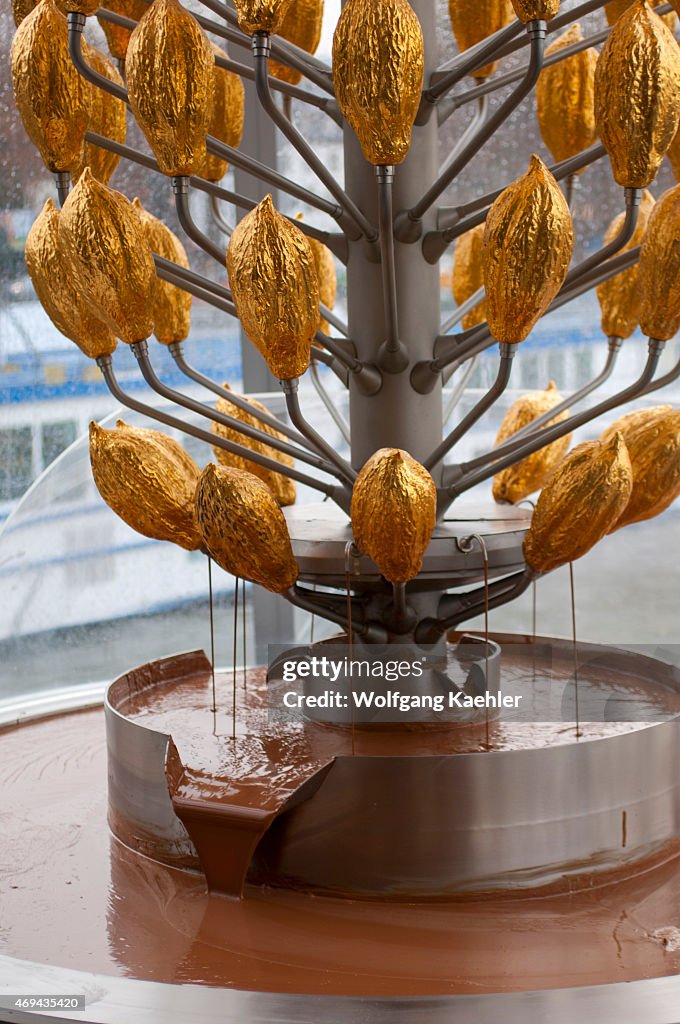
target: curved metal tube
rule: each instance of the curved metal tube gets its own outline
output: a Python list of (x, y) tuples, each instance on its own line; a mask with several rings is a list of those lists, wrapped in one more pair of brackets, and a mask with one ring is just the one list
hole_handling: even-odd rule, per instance
[(528, 568), (526, 570), (490, 584), (487, 589), (483, 587), (460, 595), (443, 595), (440, 602), (441, 617), (425, 619), (421, 621), (416, 629), (414, 638), (416, 643), (424, 645), (434, 644), (447, 632), (455, 627), (461, 622), (474, 617), (484, 611), (487, 606), (489, 610), (503, 605), (521, 595), (538, 576)]
[(489, 63), (505, 47), (508, 42), (513, 40), (521, 33), (524, 26), (518, 19), (514, 19), (510, 24), (500, 29), (487, 38), (459, 54), (432, 74), (429, 87), (423, 93), (424, 102), (435, 104), (455, 85), (467, 75)]
[(497, 400), (507, 387), (517, 346), (501, 342), (499, 346), (500, 354), (500, 360), (496, 379), (489, 390), (463, 418), (458, 424), (424, 462), (424, 467), (429, 471), (433, 469), (449, 451), (467, 432)]
[(227, 300), (209, 286), (213, 282), (197, 283), (203, 281), (199, 276), (152, 252), (158, 277), (193, 295), (212, 306), (237, 318), (238, 316), (233, 302)]
[(230, 239), (233, 229), (224, 218), (219, 205), (219, 198), (214, 194), (210, 192), (210, 207), (213, 220), (218, 229)]
[(285, 137), (297, 151), (344, 211), (343, 226), (349, 237), (357, 239), (363, 235), (369, 241), (376, 240), (377, 231), (330, 173), (327, 168), (301, 134), (287, 118), (274, 101), (269, 85), (268, 61), (271, 50), (271, 38), (266, 32), (253, 34), (252, 49), (255, 66), (255, 78), (258, 97), (263, 108)]
[[(272, 89), (322, 110), (330, 116), (338, 125), (342, 126), (342, 116), (334, 99), (321, 96), (272, 77), (270, 83)], [(215, 64), (248, 80), (254, 80), (253, 68), (229, 58), (215, 56)], [(132, 31), (139, 22), (119, 14), (101, 6), (97, 12), (97, 19), (118, 25)], [(230, 39), (233, 33), (221, 25), (197, 13), (192, 12), (194, 18), (205, 30), (221, 38)], [(249, 47), (249, 38), (244, 36), (242, 45)]]
[(468, 382), (478, 363), (478, 355), (476, 355), (469, 360), (461, 379), (457, 382), (450, 395), (443, 413), (443, 423), (445, 426), (463, 395)]
[(531, 21), (526, 25), (531, 47), (529, 64), (525, 71), (523, 81), (505, 100), (484, 123), (482, 128), (468, 143), (413, 207), (400, 216), (404, 225), (403, 233), (399, 231), (399, 218), (397, 222), (397, 237), (407, 241), (410, 237), (407, 221), (418, 223), (430, 207), (497, 129), (509, 116), (535, 85), (541, 71), (545, 44), (546, 25), (545, 21)]
[(439, 338), (445, 335), (455, 326), (485, 298), (485, 290), (483, 285), (464, 302), (441, 324)]
[(536, 436), (529, 438), (521, 448), (494, 461), (492, 465), (483, 467), (470, 471), (465, 463), (455, 468), (459, 478), (446, 488), (446, 493), (452, 500), (471, 487), (524, 458), (550, 443), (603, 414), (639, 396), (651, 382), (657, 367), (665, 342), (650, 338), (649, 343), (648, 357), (642, 373), (636, 382), (593, 407), (538, 432)]
[(570, 271), (563, 282), (562, 288), (567, 289), (589, 271), (601, 265), (604, 261), (618, 253), (631, 239), (635, 231), (638, 219), (642, 190), (634, 188), (624, 188), (625, 212), (624, 220), (619, 231), (613, 240)]
[(226, 268), (226, 252), (199, 229), (191, 215), (189, 203), (189, 178), (185, 176), (172, 177), (172, 185), (177, 213), (180, 224), (187, 235), (195, 244), (214, 259), (221, 267)]
[(331, 463), (336, 469), (335, 475), (352, 486), (358, 474), (349, 463), (344, 460), (304, 418), (299, 404), (298, 391), (299, 382), (297, 378), (282, 380), (280, 382), (285, 397), (288, 413), (292, 423), (309, 442), (311, 446)]
[(183, 342), (173, 342), (167, 346), (176, 364), (182, 373), (218, 396), (225, 399), (233, 405), (271, 427), (304, 448), (309, 449), (309, 444), (305, 438), (290, 426), (272, 414), (253, 407), (247, 399), (221, 386), (217, 382), (206, 376), (185, 361), (183, 347)]
[(338, 428), (343, 438), (348, 445), (351, 443), (350, 431), (348, 425), (336, 407), (330, 395), (320, 379), (316, 362), (312, 361), (310, 365), (310, 373), (313, 385), (329, 414)]
[[(304, 610), (338, 624), (347, 632), (349, 631), (349, 623), (346, 616), (313, 599), (311, 595), (297, 584), (281, 595), (294, 605)], [(352, 607), (352, 632), (363, 637), (369, 642), (380, 643), (385, 643), (388, 639), (387, 631), (376, 624), (365, 624), (360, 613)]]
[(379, 233), (384, 316), (386, 329), (386, 337), (378, 353), (378, 365), (388, 373), (401, 373), (409, 363), (408, 354), (399, 334), (399, 328), (395, 260), (393, 225), (393, 191), (394, 169), (392, 165), (376, 166), (376, 179), (378, 187)]
[[(164, 385), (156, 375), (148, 355), (148, 345), (145, 340), (130, 345), (131, 349), (137, 360), (145, 380), (156, 393), (180, 406), (192, 411), (292, 457), (304, 462), (321, 471), (338, 477), (338, 474), (328, 462), (309, 451), (295, 447), (282, 440), (226, 414), (222, 413)], [(235, 453), (266, 468), (280, 467), (274, 471), (289, 476), (291, 468), (244, 446), (238, 445), (240, 451)]]
[[(139, 401), (125, 393), (119, 385), (114, 372), (111, 356), (98, 357), (96, 361), (102, 372), (110, 392), (121, 404), (168, 426), (205, 442), (211, 446), (220, 448), (232, 454), (251, 459), (254, 453), (249, 449), (231, 442), (224, 438), (183, 421), (178, 418)], [(345, 489), (332, 484), (326, 484), (293, 468), (285, 467), (287, 476), (325, 494), (346, 510), (349, 503), (349, 495)], [(280, 462), (261, 457), (257, 461), (267, 468), (279, 473), (283, 470)]]

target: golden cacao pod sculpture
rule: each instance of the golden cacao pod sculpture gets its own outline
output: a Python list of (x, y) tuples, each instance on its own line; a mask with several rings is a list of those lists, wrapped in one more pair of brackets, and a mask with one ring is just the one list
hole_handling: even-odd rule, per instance
[[(278, 35), (311, 54), (315, 53), (320, 41), (324, 7), (324, 0), (292, 0), (278, 31)], [(294, 85), (298, 84), (302, 77), (301, 72), (274, 61), (270, 61), (270, 74), (279, 79)]]
[(620, 517), (629, 501), (633, 484), (633, 472), (626, 446), (620, 433), (616, 433), (607, 443), (592, 441), (579, 445), (556, 467), (540, 494), (524, 544), (524, 554), (528, 565), (537, 573), (545, 573), (582, 556), (607, 534)]
[(436, 509), (436, 487), (428, 471), (405, 451), (394, 448), (385, 448), (377, 451), (369, 458), (358, 475), (354, 485), (351, 506), (351, 520), (354, 537), (360, 550), (370, 557), (387, 580), (397, 584), (406, 582), (418, 574), (435, 525)]
[(139, 219), (132, 205), (126, 197), (96, 180), (87, 167), (65, 202), (59, 220), (59, 243), (76, 286), (81, 287), (94, 312), (103, 319), (122, 340), (131, 343), (147, 338), (153, 330), (152, 296), (156, 278), (153, 259)]
[(309, 365), (311, 344), (319, 323), (319, 289), (313, 254), (304, 234), (276, 211), (269, 195), (239, 222), (232, 235), (227, 253), (227, 267), (235, 305), (245, 332), (262, 354), (273, 374), (281, 379), (289, 379), (302, 375)]
[(549, 21), (553, 19), (559, 10), (559, 0), (512, 0), (512, 5), (519, 20), (525, 23), (535, 20), (540, 20)]
[(615, 180), (620, 186), (644, 188), (654, 180), (660, 164), (674, 137), (680, 116), (680, 51), (672, 34), (644, 0), (637, 0), (616, 23), (599, 56), (595, 76), (595, 113), (598, 132), (610, 158)]
[(279, 593), (291, 588), (298, 577), (298, 567), (293, 554), (286, 521), (269, 488), (250, 472), (231, 467), (218, 467), (210, 463), (202, 473), (196, 491), (195, 505), (197, 518), (205, 546), (216, 562), (229, 573), (259, 584), (272, 592)]
[(202, 539), (195, 519), (194, 496), (201, 471), (185, 450), (172, 438), (156, 430), (131, 427), (118, 420), (117, 430), (106, 430), (94, 422), (90, 423), (90, 459), (94, 480), (101, 497), (120, 518), (140, 534), (156, 539), (170, 541), (188, 550), (196, 550), (202, 546)]
[(649, 519), (663, 512), (680, 494), (680, 410), (669, 410), (627, 429), (626, 438), (633, 474), (633, 486), (630, 500), (611, 530), (615, 530), (624, 526)]
[[(594, 105), (594, 81), (597, 52), (591, 47), (543, 69), (539, 78), (536, 90), (537, 115), (541, 135), (554, 160), (559, 162), (577, 154), (594, 143), (596, 136)], [(583, 40), (580, 24), (574, 23), (566, 32), (558, 37), (545, 51), (548, 56)]]
[[(21, 23), (32, 11), (40, 0), (11, 0), (11, 4), (13, 16), (16, 27), (18, 27)], [(55, 0), (57, 8), (64, 14), (66, 14), (66, 9), (63, 0)]]
[[(244, 118), (244, 88), (239, 76), (214, 64), (214, 87), (208, 127), (208, 133), (227, 145), (235, 148), (239, 146), (242, 137)], [(227, 162), (212, 154), (208, 153), (199, 175), (207, 180), (216, 182), (223, 178), (228, 166)], [(213, 44), (213, 54), (227, 58), (227, 52)]]
[(214, 90), (214, 54), (207, 37), (194, 18), (175, 0), (155, 0), (130, 36), (126, 61), (126, 73), (131, 109), (151, 148), (163, 173), (170, 175), (191, 175), (200, 172), (206, 158), (206, 140)]
[[(542, 487), (553, 469), (564, 457), (569, 447), (572, 435), (566, 435), (500, 472), (493, 477), (493, 497), (498, 502), (515, 503)], [(554, 382), (550, 381), (546, 389), (528, 393), (515, 401), (505, 415), (496, 439), (496, 446), (500, 445), (518, 431), (557, 405), (563, 399)], [(570, 413), (566, 410), (549, 422), (554, 424), (567, 418)]]
[(44, 0), (20, 23), (11, 46), (11, 66), (15, 99), (27, 135), (39, 151), (46, 166), (51, 172), (65, 172), (78, 165), (82, 158), (90, 87), (78, 73), (69, 56), (67, 21), (53, 0)]
[[(110, 53), (115, 58), (119, 60), (125, 60), (130, 37), (132, 30), (116, 24), (102, 18), (97, 18), (105, 35)], [(135, 21), (140, 21), (148, 9), (148, 4), (143, 0), (106, 0), (105, 4), (99, 6), (105, 6), (108, 10)]]
[[(183, 341), (189, 335), (192, 295), (162, 279), (156, 277), (153, 290), (153, 332), (158, 341), (164, 344)], [(185, 268), (190, 267), (184, 247), (179, 239), (165, 224), (145, 210), (137, 197), (133, 202), (133, 207), (140, 220), (146, 240), (151, 251)]]
[[(601, 323), (604, 334), (608, 337), (628, 338), (634, 331), (638, 325), (641, 297), (639, 287), (639, 265), (635, 265), (598, 285), (596, 290), (602, 314)], [(646, 189), (642, 195), (636, 227), (631, 239), (620, 251), (625, 252), (641, 244), (645, 234), (649, 217), (654, 206), (654, 198)], [(623, 226), (624, 214), (620, 213), (611, 223), (604, 237), (605, 244), (611, 242)]]
[(244, 33), (251, 34), (258, 32), (277, 33), (290, 6), (292, 0), (234, 0), (234, 4), (238, 16), (239, 26)]
[[(631, 6), (634, 0), (610, 0), (610, 2), (605, 4), (605, 14), (608, 25), (613, 26), (618, 20)], [(672, 32), (674, 29), (676, 15), (675, 10), (661, 16), (663, 21)], [(653, 6), (658, 6), (664, 0), (654, 0)]]
[(423, 37), (418, 19), (406, 0), (348, 0), (338, 22), (333, 39), (333, 76), (337, 100), (345, 117), (356, 133), (366, 159), (376, 165), (398, 164), (405, 158), (410, 146), (412, 128), (420, 102), (424, 65)]
[(506, 188), (491, 206), (486, 220), (482, 250), (483, 277), (486, 291), (487, 317), (492, 336), (499, 342), (518, 343), (525, 339), (558, 292), (566, 275), (573, 248), (573, 227), (568, 205), (554, 178), (539, 157), (533, 155), (526, 174)]
[[(119, 143), (124, 143), (126, 136), (126, 104), (121, 100), (106, 93), (100, 89), (95, 87), (90, 90), (90, 101), (88, 106), (86, 123), (87, 129)], [(73, 180), (77, 181), (85, 166), (89, 166), (91, 173), (100, 181), (107, 185), (120, 160), (120, 156), (85, 140), (82, 161), (72, 169)], [(82, 49), (86, 62), (97, 72), (118, 85), (123, 86), (122, 78), (110, 60), (100, 51), (90, 45), (83, 38)]]
[(624, 441), (628, 446), (629, 434), (641, 427), (647, 425), (660, 416), (672, 411), (672, 407), (668, 405), (662, 405), (633, 411), (618, 418), (601, 433), (599, 440), (607, 443), (618, 431), (622, 434)]
[[(459, 48), (462, 52), (488, 37), (508, 24), (513, 18), (513, 8), (510, 0), (481, 0), (476, 4), (472, 4), (465, 0), (449, 0), (448, 5), (449, 16), (453, 32)], [(495, 70), (497, 63), (493, 62), (470, 73), (475, 78), (485, 78)]]
[[(482, 249), (484, 233), (484, 222), (466, 232), (457, 240), (455, 249), (452, 279), (452, 292), (457, 305), (459, 306), (472, 296), (483, 285), (482, 260)], [(462, 328), (466, 330), (486, 320), (486, 300), (482, 299), (462, 320)]]
[[(246, 470), (261, 479), (269, 488), (280, 506), (292, 505), (296, 498), (295, 482), (284, 476), (237, 455), (232, 454), (216, 447), (214, 451), (216, 457), (222, 465)], [(212, 431), (218, 435), (280, 462), (286, 466), (292, 467), (294, 463), (292, 457), (273, 448), (263, 442), (248, 437), (237, 430), (219, 423), (212, 423)], [(267, 434), (284, 441), (284, 436), (269, 425), (258, 419), (257, 412), (267, 412), (265, 407), (255, 399), (249, 398), (247, 400), (253, 411), (249, 413), (220, 397), (216, 404), (216, 409), (252, 427), (256, 427)]]
[(27, 269), (37, 295), (45, 311), (58, 330), (77, 345), (86, 356), (93, 359), (111, 354), (116, 349), (117, 341), (109, 326), (95, 316), (68, 272), (58, 240), (59, 212), (55, 209), (52, 200), (48, 199), (31, 227), (26, 241), (25, 258)]
[(641, 248), (639, 264), (639, 287), (641, 296), (640, 325), (643, 332), (650, 337), (666, 341), (674, 336), (680, 328), (680, 184), (662, 194), (649, 216), (646, 233)]

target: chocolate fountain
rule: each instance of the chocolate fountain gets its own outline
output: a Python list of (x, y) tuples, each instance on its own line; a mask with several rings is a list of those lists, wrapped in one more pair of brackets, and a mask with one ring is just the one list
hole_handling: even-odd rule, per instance
[[(680, 493), (680, 414), (667, 407), (633, 407), (599, 438), (568, 450), (573, 431), (678, 379), (680, 364), (660, 374), (662, 350), (680, 326), (680, 185), (654, 200), (647, 190), (673, 140), (680, 115), (680, 53), (663, 17), (671, 5), (606, 11), (612, 27), (584, 40), (575, 20), (605, 5), (589, 0), (561, 14), (553, 0), (449, 4), (460, 54), (436, 67), (436, 4), (426, 0), (347, 0), (335, 31), (332, 68), (314, 57), (323, 5), (311, 0), (202, 0), (206, 14), (189, 14), (174, 0), (98, 5), (85, 0), (42, 0), (19, 24), (12, 55), (16, 98), (25, 126), (55, 178), (61, 211), (48, 201), (30, 233), (25, 258), (39, 298), (57, 327), (94, 359), (119, 403), (173, 431), (91, 426), (90, 453), (94, 482), (109, 507), (141, 534), (174, 543), (338, 626), (338, 636), (315, 644), (272, 647), (269, 666), (250, 667), (241, 690), (199, 650), (137, 666), (111, 684), (105, 698), (106, 743), (88, 742), (102, 709), (69, 709), (3, 734), (3, 749), (18, 762), (58, 722), (66, 753), (61, 780), (40, 791), (46, 822), (41, 847), (55, 846), (49, 880), (27, 853), (26, 884), (14, 903), (27, 921), (37, 900), (47, 910), (42, 935), (21, 935), (0, 965), (13, 990), (85, 993), (85, 1019), (379, 1021), (397, 1010), (418, 1021), (595, 1020), (670, 1022), (680, 1013), (680, 762), (677, 669), (647, 656), (566, 640), (461, 631), (467, 621), (515, 599), (542, 575), (581, 557), (609, 532), (661, 513)], [(456, 448), (504, 395), (522, 344), (540, 318), (597, 286), (608, 340), (607, 365), (576, 393), (562, 398), (554, 384), (511, 405), (494, 447), (462, 462)], [(193, 368), (184, 350), (192, 294), (236, 318), (282, 385), (286, 418)], [(453, 207), (440, 205), (444, 192), (535, 86), (540, 127), (556, 162), (549, 168), (535, 155), (520, 179)], [(181, 242), (165, 225), (107, 184), (121, 157), (168, 176), (183, 231), (215, 261), (217, 281), (191, 270)], [(569, 198), (576, 173), (596, 162), (621, 188), (621, 212), (598, 251), (575, 264)], [(260, 105), (319, 182), (320, 195), (239, 149), (243, 118), (242, 78), (254, 81)], [(343, 130), (344, 184), (338, 183), (294, 122), (294, 104), (317, 106)], [(312, 213), (297, 221), (220, 185), (228, 163), (299, 200)], [(645, 369), (624, 390), (582, 406), (611, 375), (620, 349), (639, 323), (649, 340)], [(445, 429), (476, 355), (498, 345), (496, 380), (449, 431)], [(306, 418), (300, 381), (310, 366), (313, 380), (348, 446), (340, 451)], [(159, 406), (128, 395), (116, 374), (116, 342), (128, 343)], [(479, 111), (440, 167), (437, 134), (471, 92)], [(456, 312), (441, 324), (439, 260), (454, 241)], [(207, 192), (229, 245), (217, 244), (192, 219), (191, 196)], [(154, 369), (153, 333), (187, 378), (187, 392), (167, 388)], [(87, 19), (96, 12), (122, 73), (84, 38)], [(212, 447), (217, 461), (201, 470), (176, 439), (184, 433)], [(333, 312), (335, 260), (347, 265), (347, 324)], [(327, 366), (349, 391), (348, 422), (317, 372)], [(67, 955), (55, 940), (54, 917), (84, 918)], [(127, 103), (154, 156), (124, 142)], [(18, 807), (40, 764), (29, 763), (7, 799)], [(78, 906), (53, 884), (78, 865)], [(205, 35), (252, 51), (252, 65), (228, 56)], [(522, 68), (494, 77), (495, 62), (517, 52)], [(295, 504), (295, 483), (314, 489), (319, 502)], [(490, 113), (484, 97), (505, 84), (513, 88)], [(225, 224), (217, 201), (234, 204), (238, 223)], [(442, 387), (456, 371), (462, 383), (445, 402)], [(371, 685), (353, 675), (355, 661), (371, 666)], [(334, 676), (310, 678), (324, 659), (337, 667)], [(318, 211), (335, 223), (331, 231), (311, 223)], [(494, 504), (477, 486), (493, 478)], [(84, 1019), (61, 1005), (57, 1019)]]

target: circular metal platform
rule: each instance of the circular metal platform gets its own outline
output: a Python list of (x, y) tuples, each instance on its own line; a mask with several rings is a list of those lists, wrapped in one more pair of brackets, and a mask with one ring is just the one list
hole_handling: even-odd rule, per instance
[[(417, 578), (409, 582), (409, 590), (425, 590), (435, 587), (462, 585), (482, 580), (484, 572), (484, 554), (478, 544), (471, 549), (461, 550), (457, 541), (474, 534), (482, 536), (488, 551), (490, 576), (504, 575), (524, 568), (522, 543), (531, 519), (531, 509), (494, 504), (467, 503), (463, 501), (455, 504), (444, 520), (436, 526)], [(353, 537), (348, 516), (331, 502), (316, 504), (293, 505), (283, 509), (299, 569), (300, 579), (306, 581), (323, 581), (329, 585), (344, 586), (347, 572), (347, 546)], [(381, 574), (369, 556), (361, 556), (358, 566), (352, 565), (352, 583), (380, 583)]]

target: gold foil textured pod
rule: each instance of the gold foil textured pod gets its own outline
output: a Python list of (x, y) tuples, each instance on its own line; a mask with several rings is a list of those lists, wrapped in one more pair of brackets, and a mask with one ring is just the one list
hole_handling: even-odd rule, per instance
[(680, 116), (680, 52), (672, 33), (643, 0), (636, 0), (632, 7), (617, 21), (600, 54), (595, 73), (595, 115), (599, 135), (608, 153), (616, 182), (625, 187), (645, 188), (654, 180), (660, 164), (674, 137)]
[[(126, 138), (126, 103), (96, 87), (90, 89), (87, 115), (87, 129), (119, 143), (124, 143)], [(107, 185), (120, 160), (120, 156), (86, 141), (85, 141), (82, 161), (72, 169), (73, 180), (77, 181), (85, 166), (89, 166), (92, 174), (100, 181)], [(82, 49), (86, 62), (101, 75), (120, 86), (124, 84), (118, 71), (104, 53), (89, 44), (83, 38)]]
[[(608, 337), (628, 338), (638, 326), (641, 298), (639, 287), (639, 270), (638, 263), (598, 285), (596, 290), (601, 310), (601, 323), (604, 334)], [(635, 230), (631, 238), (620, 251), (622, 253), (640, 245), (644, 237), (651, 212), (654, 206), (654, 199), (650, 192), (645, 190), (642, 196)], [(622, 227), (625, 215), (621, 213), (612, 221), (605, 234), (604, 241), (606, 245), (614, 239)]]
[[(536, 89), (537, 116), (541, 135), (554, 160), (559, 162), (574, 156), (593, 144), (596, 138), (594, 106), (594, 79), (598, 53), (591, 47), (543, 69), (539, 78)], [(579, 23), (574, 23), (568, 30), (557, 38), (546, 50), (546, 57), (582, 40), (583, 36)]]
[[(448, 13), (455, 38), (461, 52), (485, 39), (508, 24), (513, 18), (514, 12), (510, 0), (481, 0), (473, 5), (467, 0), (448, 0)], [(471, 72), (471, 76), (477, 78), (485, 78), (495, 70), (497, 63), (493, 62), (484, 67)]]
[[(237, 148), (241, 142), (244, 120), (244, 88), (239, 76), (214, 64), (214, 87), (208, 127), (208, 133), (227, 145)], [(208, 153), (206, 159), (199, 175), (209, 181), (219, 181), (227, 171), (228, 163), (212, 154)], [(229, 55), (218, 46), (213, 45), (214, 54), (225, 58)]]
[(234, 467), (218, 467), (210, 463), (201, 475), (196, 492), (196, 513), (204, 544), (212, 557), (226, 571), (236, 576), (259, 584), (272, 592), (280, 593), (292, 587), (298, 577), (298, 568), (292, 549), (286, 521), (269, 488), (252, 473)]
[[(156, 276), (153, 291), (153, 332), (158, 341), (164, 344), (183, 341), (189, 335), (192, 297), (189, 293)], [(161, 221), (146, 211), (137, 198), (133, 201), (133, 207), (140, 220), (146, 241), (152, 252), (184, 268), (189, 268), (189, 262), (184, 247), (178, 237)]]
[[(105, 35), (110, 53), (114, 58), (125, 61), (130, 37), (132, 30), (120, 25), (115, 24), (102, 18), (98, 18), (99, 23)], [(100, 5), (117, 14), (135, 21), (140, 21), (148, 9), (148, 4), (143, 0), (106, 0), (105, 4)]]
[[(515, 503), (542, 487), (552, 471), (566, 455), (571, 441), (571, 435), (565, 435), (495, 475), (493, 479), (493, 497), (498, 502)], [(495, 442), (497, 447), (518, 431), (557, 405), (563, 399), (554, 382), (550, 381), (546, 389), (531, 392), (517, 399), (510, 407), (503, 420)], [(566, 410), (548, 422), (551, 426), (567, 418), (570, 412)]]
[[(292, 505), (296, 498), (295, 482), (282, 474), (276, 473), (249, 460), (215, 447), (214, 452), (220, 464), (248, 471), (263, 481), (269, 488), (280, 506)], [(281, 452), (262, 442), (246, 436), (235, 429), (213, 421), (211, 428), (217, 435), (244, 446), (255, 452), (276, 460), (285, 466), (292, 467), (295, 463), (291, 456)], [(223, 398), (219, 398), (216, 404), (216, 409), (248, 425), (259, 429), (267, 434), (280, 440), (285, 440), (284, 436), (269, 425), (258, 419), (257, 412), (268, 412), (261, 403), (251, 398), (246, 399), (252, 408), (252, 413), (244, 411)]]
[(74, 67), (69, 54), (67, 21), (52, 0), (42, 1), (19, 25), (11, 47), (11, 65), (15, 99), (27, 135), (38, 149), (47, 168), (53, 172), (66, 172), (78, 164), (82, 157), (90, 88)]
[[(466, 301), (484, 284), (482, 269), (482, 248), (485, 227), (483, 223), (471, 229), (458, 238), (455, 249), (452, 279), (452, 292), (457, 305), (459, 306)], [(486, 300), (482, 299), (462, 320), (462, 328), (466, 330), (486, 320)]]
[(258, 32), (278, 33), (292, 0), (234, 0), (234, 5), (238, 16), (239, 26), (244, 33), (251, 34)]
[(630, 501), (611, 530), (615, 530), (632, 523), (644, 521), (660, 514), (680, 495), (680, 410), (669, 410), (627, 429), (626, 442), (632, 466), (633, 486)]
[(646, 426), (657, 418), (672, 411), (672, 407), (668, 405), (661, 405), (632, 411), (618, 418), (607, 428), (601, 434), (599, 440), (606, 443), (619, 431), (622, 435), (625, 443), (628, 444), (629, 434), (641, 427)]
[[(21, 23), (35, 8), (40, 0), (11, 0), (12, 14), (17, 28)], [(56, 7), (65, 15), (66, 9), (62, 0), (56, 0)]]
[(227, 267), (235, 305), (244, 330), (262, 354), (273, 374), (281, 379), (291, 379), (304, 373), (309, 365), (311, 344), (319, 323), (319, 289), (313, 254), (304, 234), (276, 211), (270, 194), (252, 211), (245, 216), (234, 229), (227, 252)]
[(96, 314), (102, 318), (122, 340), (131, 343), (147, 338), (153, 330), (152, 297), (156, 279), (154, 262), (138, 216), (126, 197), (96, 180), (87, 167), (65, 202), (59, 219), (59, 243), (76, 286), (83, 289), (84, 295)]
[(368, 459), (358, 475), (354, 485), (351, 506), (351, 521), (353, 533), (358, 547), (373, 560), (383, 576), (392, 583), (404, 583), (418, 575), (435, 525), (436, 509), (436, 487), (428, 471), (407, 452), (396, 448), (385, 448), (377, 451)]
[[(634, 0), (611, 0), (604, 7), (606, 19), (609, 26), (613, 26), (624, 13), (631, 7)], [(674, 10), (666, 14), (660, 16), (669, 29), (673, 32), (676, 19), (676, 14)], [(664, 2), (664, 0), (654, 0), (653, 6), (655, 7)]]
[(27, 269), (37, 295), (45, 311), (58, 330), (77, 345), (86, 356), (93, 359), (113, 353), (118, 342), (110, 328), (100, 319), (95, 316), (68, 272), (59, 243), (58, 232), (60, 215), (49, 198), (31, 227), (26, 241), (25, 258)]
[(374, 165), (398, 164), (406, 157), (410, 146), (412, 128), (420, 102), (424, 68), (424, 53), (422, 31), (417, 17), (406, 0), (348, 0), (338, 22), (333, 39), (333, 77), (338, 104), (357, 136), (366, 159)]
[(155, 0), (130, 36), (126, 61), (126, 73), (131, 109), (151, 148), (163, 173), (170, 175), (190, 175), (199, 173), (206, 159), (206, 140), (214, 90), (214, 53), (206, 35), (193, 17), (175, 0)]
[(90, 459), (94, 480), (101, 497), (120, 518), (140, 534), (159, 540), (170, 541), (188, 550), (196, 550), (202, 546), (202, 539), (195, 519), (194, 496), (201, 471), (185, 450), (172, 438), (156, 430), (131, 427), (119, 420), (116, 430), (106, 430), (94, 422), (90, 422)]
[(512, 5), (519, 20), (525, 23), (534, 20), (541, 20), (548, 21), (552, 20), (558, 12), (559, 8), (559, 0), (512, 0)]
[(505, 189), (492, 205), (486, 219), (482, 251), (483, 278), (486, 290), (487, 318), (492, 335), (498, 342), (517, 343), (525, 339), (558, 292), (567, 272), (573, 248), (573, 227), (568, 205), (554, 178), (539, 157), (533, 155), (527, 173)]
[[(278, 35), (309, 53), (314, 55), (320, 42), (324, 7), (324, 0), (292, 0), (278, 31)], [(299, 83), (302, 76), (299, 71), (272, 60), (270, 64), (270, 74), (279, 79), (294, 85)]]
[(640, 325), (643, 332), (650, 337), (662, 340), (670, 340), (680, 330), (680, 184), (662, 194), (650, 214), (639, 260), (639, 287), (641, 296)]
[(607, 443), (592, 441), (577, 446), (555, 469), (540, 494), (524, 544), (525, 559), (534, 572), (545, 573), (581, 557), (606, 535), (622, 514), (630, 498), (633, 484), (633, 472), (626, 446), (620, 433), (616, 433)]

